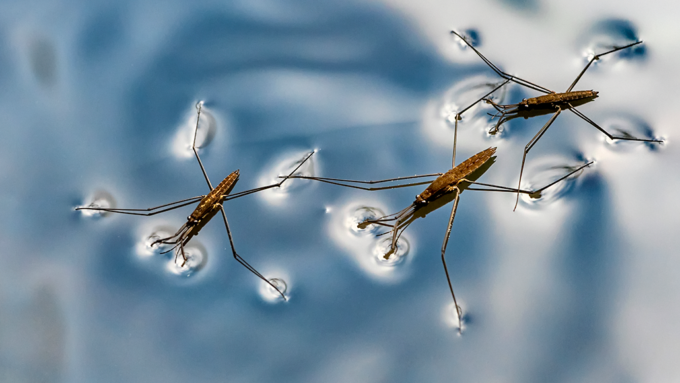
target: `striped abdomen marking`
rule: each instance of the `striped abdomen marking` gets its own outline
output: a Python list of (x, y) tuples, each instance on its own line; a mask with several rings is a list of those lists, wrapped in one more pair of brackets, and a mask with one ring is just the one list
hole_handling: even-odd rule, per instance
[(189, 221), (195, 222), (199, 220), (212, 210), (215, 204), (220, 202), (225, 194), (231, 189), (239, 177), (239, 169), (233, 172), (223, 180), (207, 195), (201, 200), (199, 204), (189, 217)]
[(496, 149), (495, 147), (491, 147), (474, 155), (439, 177), (430, 184), (421, 194), (416, 197), (416, 203), (421, 203), (428, 200), (442, 191), (449, 186), (452, 186), (478, 169), (490, 159), (495, 153)]
[(520, 102), (520, 105), (528, 106), (536, 106), (540, 105), (557, 103), (573, 101), (578, 100), (597, 97), (598, 92), (590, 90), (588, 91), (577, 91), (562, 93), (553, 93), (542, 96), (527, 99)]

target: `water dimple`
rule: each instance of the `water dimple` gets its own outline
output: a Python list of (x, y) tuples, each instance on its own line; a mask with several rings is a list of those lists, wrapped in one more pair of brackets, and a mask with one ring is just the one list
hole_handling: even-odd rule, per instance
[[(258, 186), (265, 186), (277, 184), (285, 179), (281, 177), (292, 175), (292, 176), (315, 177), (315, 169), (314, 156), (309, 157), (311, 153), (316, 152), (307, 151), (302, 152), (297, 152), (288, 155), (281, 160), (277, 161), (274, 166), (269, 167), (263, 175), (259, 179)], [(270, 202), (279, 202), (299, 188), (310, 183), (310, 180), (294, 178), (289, 178), (284, 181), (280, 187), (275, 187), (258, 194)]]
[(375, 224), (366, 224), (365, 221), (375, 220), (385, 215), (383, 211), (376, 207), (364, 206), (356, 208), (353, 213), (348, 216), (345, 225), (349, 228), (350, 232), (358, 236), (375, 235), (379, 233), (380, 226)]
[(85, 199), (93, 202), (88, 203), (90, 204), (80, 206), (80, 208), (85, 208), (87, 209), (77, 210), (85, 217), (89, 217), (94, 219), (98, 219), (109, 215), (109, 213), (105, 211), (95, 210), (93, 209), (101, 208), (108, 209), (115, 208), (115, 200), (111, 194), (105, 191), (96, 191), (92, 197)]
[(208, 258), (206, 249), (201, 245), (197, 243), (192, 243), (189, 245), (184, 247), (184, 252), (186, 260), (182, 257), (181, 253), (176, 255), (174, 251), (168, 253), (171, 257), (170, 261), (167, 264), (167, 270), (173, 274), (182, 277), (187, 278), (199, 271), (206, 265)]
[[(288, 290), (288, 285), (285, 279), (278, 277), (268, 279), (268, 280), (272, 285), (271, 285), (261, 280), (260, 288), (259, 291), (260, 295), (266, 302), (273, 303), (283, 302), (284, 300), (281, 294), (282, 292), (286, 299), (290, 299), (289, 295), (287, 294)], [(278, 291), (272, 286), (273, 285), (280, 291)]]
[[(475, 29), (466, 29), (457, 31), (456, 32), (465, 38), (467, 42), (471, 44), (474, 47), (478, 47), (481, 43), (481, 36), (479, 32)], [(458, 43), (459, 48), (462, 50), (468, 49), (468, 45), (458, 36), (451, 34)]]
[[(471, 105), (487, 94), (502, 83), (497, 79), (484, 76), (474, 76), (462, 80), (453, 85), (444, 95), (440, 112), (440, 117), (445, 120), (450, 129), (454, 128), (456, 122), (457, 114), (462, 112), (461, 118), (458, 122), (459, 129), (463, 127), (467, 129), (471, 128), (483, 132), (488, 136), (492, 129), (496, 124), (497, 112), (492, 105), (483, 100), (478, 102), (473, 106), (466, 110)], [(506, 85), (500, 88), (486, 98), (497, 104), (503, 104), (507, 98), (509, 87), (507, 83)]]
[[(602, 128), (614, 136), (629, 138), (651, 139), (663, 141), (662, 137), (655, 136), (651, 127), (647, 122), (640, 118), (633, 116), (617, 116), (606, 119), (601, 123)], [(619, 152), (632, 150), (642, 145), (652, 151), (658, 150), (663, 143), (657, 143), (633, 140), (617, 139), (611, 139), (603, 135), (608, 147), (612, 150)]]
[[(172, 146), (172, 151), (176, 156), (184, 158), (190, 158), (194, 156), (192, 148), (195, 134), (195, 144), (197, 149), (206, 148), (214, 139), (217, 129), (217, 122), (211, 110), (205, 106), (203, 101), (199, 101), (192, 110), (185, 115), (184, 121), (177, 129)], [(197, 125), (197, 115), (200, 107), (200, 118)]]
[[(527, 190), (536, 190), (544, 187), (572, 172), (590, 161), (586, 160), (579, 163), (573, 163), (576, 161), (567, 161), (563, 159), (549, 158), (543, 158), (540, 163), (525, 167), (524, 176), (522, 183), (522, 189)], [(538, 193), (532, 194), (520, 194), (520, 204), (530, 209), (540, 209), (542, 206), (551, 204), (567, 195), (575, 187), (580, 176), (586, 172), (592, 171), (594, 164), (589, 165), (591, 166), (586, 167), (565, 179), (560, 181), (544, 190)]]
[(136, 248), (137, 254), (141, 257), (148, 257), (160, 254), (170, 248), (170, 245), (165, 244), (155, 243), (158, 239), (170, 237), (174, 232), (170, 227), (159, 227), (152, 230), (151, 234), (143, 235), (137, 243)]
[(387, 237), (383, 236), (377, 241), (372, 253), (373, 257), (373, 260), (377, 265), (385, 267), (396, 267), (404, 264), (410, 250), (410, 244), (406, 238), (399, 237), (393, 250), (392, 245), (392, 236)]
[[(632, 23), (628, 20), (620, 19), (605, 19), (597, 22), (590, 28), (587, 47), (585, 56), (587, 61), (591, 60), (596, 54), (600, 54), (608, 51), (616, 47), (622, 47), (636, 42), (640, 40), (636, 29)], [(621, 60), (644, 59), (647, 54), (646, 45), (642, 43), (614, 53), (603, 56), (600, 60), (595, 61), (592, 65), (597, 65), (599, 61)]]
[(442, 319), (444, 323), (447, 327), (455, 329), (460, 336), (465, 329), (467, 321), (468, 322), (467, 318), (468, 316), (463, 308), (463, 304), (459, 302), (459, 307), (461, 315), (459, 321), (459, 313), (456, 309), (456, 305), (452, 302), (444, 306), (442, 313)]

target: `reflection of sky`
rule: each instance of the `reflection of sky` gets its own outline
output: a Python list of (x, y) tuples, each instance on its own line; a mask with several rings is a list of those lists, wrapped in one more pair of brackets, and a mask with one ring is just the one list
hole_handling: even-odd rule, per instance
[[(4, 136), (0, 143), (0, 240), (4, 262), (0, 272), (0, 381), (107, 382), (136, 381), (589, 381), (673, 381), (678, 379), (678, 284), (676, 187), (673, 95), (679, 58), (674, 5), (572, 2), (563, 4), (508, 0), (461, 5), (453, 2), (392, 0), (388, 4), (301, 0), (284, 5), (269, 1), (169, 3), (121, 2), (111, 5), (68, 1), (57, 4), (5, 2), (0, 13), (0, 118)], [(366, 204), (389, 214), (406, 207), (424, 187), (370, 193), (293, 179), (285, 190), (228, 201), (225, 206), (238, 252), (266, 276), (286, 280), (288, 302), (274, 299), (260, 281), (233, 260), (222, 221), (213, 219), (191, 243), (206, 259), (205, 265), (188, 274), (168, 267), (171, 260), (145, 247), (149, 234), (175, 231), (192, 211), (189, 207), (149, 218), (114, 215), (88, 217), (71, 209), (100, 199), (122, 207), (148, 207), (207, 193), (205, 182), (188, 146), (197, 100), (205, 100), (206, 135), (199, 137), (201, 158), (214, 185), (237, 168), (242, 172), (234, 192), (262, 186), (307, 152), (317, 149), (309, 172), (322, 176), (367, 180), (443, 171), (450, 165), (452, 129), (449, 114), (496, 78), (469, 49), (464, 49), (447, 33), (452, 28), (476, 32), (480, 50), (504, 70), (558, 91), (566, 89), (590, 56), (608, 44), (637, 37), (645, 40), (644, 50), (609, 57), (588, 71), (576, 88), (600, 90), (599, 99), (579, 109), (607, 129), (666, 138), (663, 147), (611, 142), (571, 113), (563, 113), (529, 155), (524, 182), (538, 186), (565, 166), (592, 159), (596, 165), (540, 201), (523, 201), (513, 214), (514, 196), (463, 192), (447, 253), (452, 281), (467, 316), (464, 334), (458, 337), (452, 323), (451, 300), (441, 266), (440, 249), (451, 204), (414, 221), (404, 235), (410, 246), (408, 259), (390, 270), (372, 262), (377, 240), (351, 232), (346, 223), (352, 210)], [(510, 121), (500, 137), (486, 135), (488, 104), (469, 111), (460, 124), (458, 162), (488, 146), (498, 146), (498, 159), (479, 181), (515, 186), (523, 147), (548, 118)], [(535, 95), (518, 87), (509, 87), (502, 97), (506, 103)]]

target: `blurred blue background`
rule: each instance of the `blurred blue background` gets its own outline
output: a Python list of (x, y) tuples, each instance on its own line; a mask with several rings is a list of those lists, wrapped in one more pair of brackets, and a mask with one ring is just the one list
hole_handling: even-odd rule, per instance
[[(168, 1), (85, 2), (7, 1), (0, 5), (0, 244), (0, 382), (451, 382), (642, 382), (679, 380), (678, 235), (678, 152), (673, 145), (680, 45), (676, 25), (677, 6), (669, 3), (600, 2), (484, 1), (479, 2), (407, 1)], [(149, 236), (175, 232), (191, 212), (191, 206), (152, 217), (86, 214), (73, 209), (94, 203), (125, 208), (146, 208), (207, 193), (207, 186), (190, 148), (197, 101), (205, 101), (198, 137), (200, 155), (214, 185), (238, 168), (242, 174), (234, 192), (273, 183), (309, 151), (317, 150), (303, 174), (367, 180), (446, 171), (451, 167), (452, 114), (488, 91), (500, 79), (448, 32), (452, 29), (472, 35), (479, 49), (503, 70), (560, 92), (566, 89), (593, 54), (642, 38), (643, 47), (608, 56), (588, 71), (576, 88), (600, 91), (599, 99), (579, 109), (606, 129), (666, 140), (662, 146), (612, 142), (571, 113), (563, 113), (530, 153), (523, 181), (526, 187), (538, 187), (588, 159), (596, 165), (545, 193), (540, 200), (523, 199), (513, 214), (513, 195), (466, 191), (462, 195), (447, 254), (453, 284), (466, 316), (460, 336), (439, 255), (451, 204), (415, 221), (403, 235), (407, 253), (395, 265), (379, 261), (384, 238), (355, 228), (367, 208), (391, 214), (409, 205), (424, 186), (375, 193), (292, 179), (284, 187), (224, 203), (238, 252), (267, 277), (286, 281), (288, 302), (276, 298), (266, 285), (233, 260), (223, 223), (217, 217), (186, 247), (200, 267), (178, 268), (171, 257), (149, 247)], [(460, 124), (457, 163), (489, 146), (498, 146), (498, 159), (479, 181), (515, 186), (523, 148), (549, 117), (510, 121), (499, 136), (488, 135), (493, 109), (482, 104), (467, 112)], [(499, 102), (512, 103), (537, 94), (510, 85), (496, 94)]]

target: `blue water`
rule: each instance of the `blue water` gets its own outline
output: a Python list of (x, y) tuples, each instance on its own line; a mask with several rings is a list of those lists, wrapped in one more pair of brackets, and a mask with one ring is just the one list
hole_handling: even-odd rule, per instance
[[(258, 1), (225, 2), (5, 2), (0, 8), (0, 126), (0, 237), (3, 265), (0, 269), (0, 382), (440, 382), (463, 381), (494, 382), (619, 382), (674, 381), (680, 377), (678, 319), (677, 160), (672, 138), (677, 123), (673, 104), (679, 60), (673, 5), (639, 7), (618, 2), (554, 5), (533, 1), (491, 1), (465, 5), (440, 2)], [(187, 207), (151, 217), (87, 214), (73, 209), (94, 203), (123, 208), (147, 208), (209, 192), (190, 147), (198, 101), (205, 102), (198, 137), (199, 152), (213, 185), (238, 168), (241, 174), (234, 193), (275, 182), (309, 151), (316, 152), (301, 174), (367, 180), (447, 171), (450, 167), (454, 114), (500, 81), (495, 74), (448, 32), (452, 28), (469, 34), (483, 53), (502, 69), (557, 91), (564, 91), (594, 53), (642, 38), (644, 46), (605, 58), (586, 73), (576, 89), (599, 90), (600, 98), (578, 109), (609, 130), (665, 139), (662, 145), (612, 142), (571, 113), (564, 112), (528, 156), (523, 185), (537, 188), (587, 160), (596, 162), (583, 173), (546, 191), (538, 201), (523, 197), (513, 213), (514, 195), (466, 191), (462, 193), (447, 252), (452, 282), (465, 316), (460, 335), (439, 254), (452, 204), (446, 204), (413, 221), (400, 242), (400, 257), (391, 263), (380, 260), (387, 244), (377, 229), (356, 230), (363, 216), (394, 213), (409, 205), (426, 186), (371, 192), (294, 179), (279, 190), (270, 190), (224, 203), (238, 253), (268, 278), (278, 278), (286, 287), (287, 302), (233, 259), (223, 222), (218, 215), (186, 246), (193, 259), (184, 269), (150, 245), (150, 236), (174, 233), (193, 210)], [(490, 105), (468, 110), (459, 126), (457, 163), (490, 146), (498, 147), (496, 162), (482, 174), (479, 181), (516, 186), (523, 147), (549, 117), (507, 122), (501, 134), (491, 137)], [(496, 101), (510, 103), (538, 95), (516, 85), (498, 91)]]

